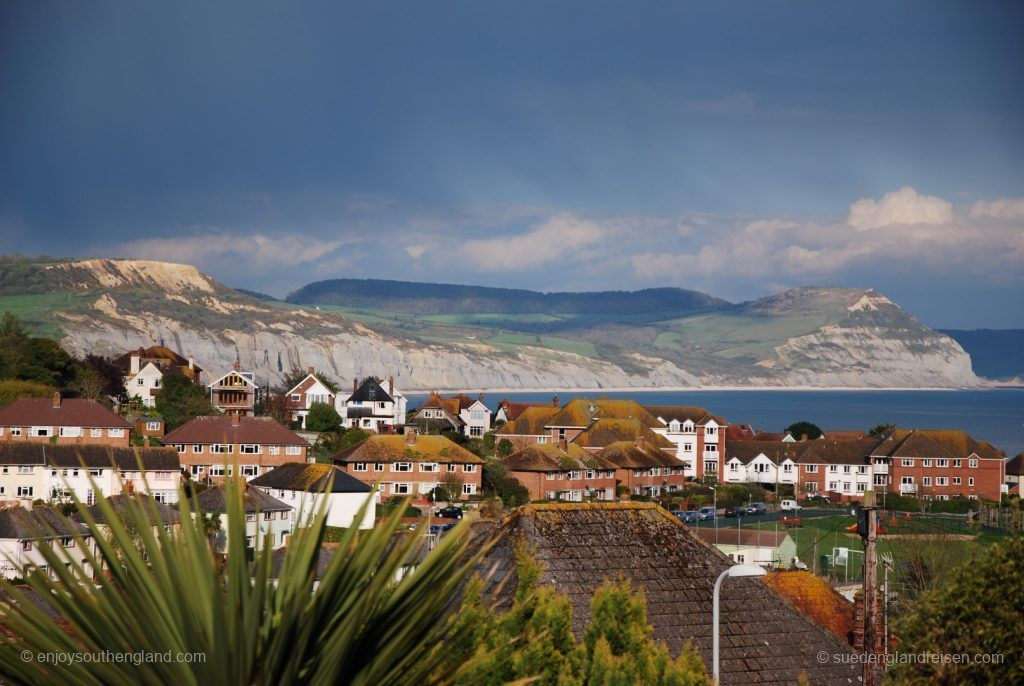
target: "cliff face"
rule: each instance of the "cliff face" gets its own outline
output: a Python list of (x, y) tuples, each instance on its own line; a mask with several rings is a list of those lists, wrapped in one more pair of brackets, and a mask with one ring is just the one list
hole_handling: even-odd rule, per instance
[(229, 370), (237, 358), (244, 368), (255, 370), (261, 382), (276, 383), (289, 369), (315, 366), (343, 382), (371, 374), (394, 375), (402, 390), (527, 388), (568, 389), (744, 386), (879, 387), (968, 387), (981, 385), (964, 350), (952, 340), (925, 327), (881, 295), (864, 289), (800, 289), (687, 320), (645, 326), (654, 344), (628, 339), (626, 327), (608, 341), (580, 336), (590, 347), (579, 353), (561, 337), (562, 350), (545, 345), (546, 336), (521, 336), (510, 343), (483, 329), (451, 328), (443, 338), (410, 332), (407, 320), (381, 318), (364, 323), (318, 308), (263, 302), (231, 290), (187, 265), (125, 260), (87, 260), (41, 265), (58, 292), (73, 292), (72, 305), (56, 307), (47, 317), (63, 331), (63, 345), (75, 353), (120, 354), (129, 349), (160, 343), (191, 356), (213, 376)]

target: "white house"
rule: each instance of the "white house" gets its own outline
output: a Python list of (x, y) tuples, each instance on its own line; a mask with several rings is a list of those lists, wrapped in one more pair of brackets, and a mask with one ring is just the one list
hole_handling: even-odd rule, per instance
[(395, 427), (404, 425), (407, 408), (407, 401), (404, 395), (395, 389), (393, 377), (389, 377), (387, 391), (374, 377), (369, 377), (360, 384), (357, 380), (353, 380), (353, 393), (345, 399), (338, 395), (335, 401), (337, 410), (342, 419), (342, 424), (347, 428), (358, 428), (379, 433), (394, 433)]
[[(45, 546), (54, 551), (67, 566), (75, 562), (84, 565), (90, 539), (85, 527), (70, 520), (54, 510), (44, 507), (35, 508), (18, 505), (0, 511), (0, 575), (8, 579), (27, 576), (36, 568), (56, 578), (40, 549)], [(84, 573), (92, 575), (86, 564)], [(80, 540), (75, 540), (76, 533), (80, 536)]]
[[(245, 488), (243, 503), (246, 519), (245, 524), (246, 548), (256, 549), (261, 548), (268, 531), (271, 537), (271, 547), (275, 549), (285, 546), (288, 537), (294, 529), (295, 511), (293, 507), (269, 495), (257, 488)], [(202, 491), (192, 499), (193, 504), (204, 513), (216, 516), (220, 522), (220, 528), (214, 537), (214, 547), (221, 552), (225, 551), (228, 545), (229, 517), (223, 486), (213, 486)]]
[[(370, 486), (344, 472), (341, 468), (327, 464), (287, 463), (250, 481), (250, 486), (262, 489), (266, 493), (295, 508), (295, 523), (300, 527), (309, 514), (317, 512), (322, 500), (326, 498), (326, 522), (328, 526), (348, 528), (354, 525), (361, 529), (373, 528), (376, 515), (376, 498), (372, 495)], [(356, 521), (359, 510), (369, 501), (361, 519)]]
[(688, 406), (645, 406), (646, 410), (657, 419), (658, 424), (650, 428), (653, 432), (663, 436), (676, 446), (676, 457), (684, 463), (684, 473), (686, 477), (699, 478), (707, 474), (718, 475), (725, 443), (723, 430), (726, 425), (724, 420), (710, 413), (702, 407)]
[(180, 464), (177, 452), (172, 448), (132, 448), (92, 445), (59, 445), (16, 443), (0, 443), (0, 502), (41, 500), (59, 503), (69, 501), (71, 493), (90, 506), (99, 497), (117, 495), (123, 492), (148, 493), (160, 502), (172, 503), (177, 501), (180, 478)]
[(163, 346), (152, 346), (145, 349), (141, 348), (124, 354), (112, 360), (112, 364), (122, 371), (126, 391), (128, 395), (139, 399), (144, 407), (153, 407), (155, 403), (155, 395), (161, 386), (163, 375), (169, 372), (179, 373), (195, 383), (200, 383), (202, 368), (197, 365), (191, 357), (186, 359), (177, 353)]

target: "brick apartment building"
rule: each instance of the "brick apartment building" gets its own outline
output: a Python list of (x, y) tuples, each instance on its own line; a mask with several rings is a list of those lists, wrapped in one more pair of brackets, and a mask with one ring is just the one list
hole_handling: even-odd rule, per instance
[(51, 398), (20, 398), (0, 410), (0, 441), (20, 441), (34, 443), (56, 443), (62, 445), (92, 445), (129, 446), (131, 426), (96, 400), (62, 399), (59, 392), (55, 392)]

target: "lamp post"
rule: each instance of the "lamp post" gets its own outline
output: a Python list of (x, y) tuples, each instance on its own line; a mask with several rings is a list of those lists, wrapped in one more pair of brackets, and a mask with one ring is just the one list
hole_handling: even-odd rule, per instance
[(756, 565), (738, 564), (730, 567), (720, 574), (715, 583), (713, 593), (713, 683), (717, 685), (719, 681), (719, 626), (720, 592), (722, 583), (726, 577), (754, 577), (766, 575), (764, 568)]

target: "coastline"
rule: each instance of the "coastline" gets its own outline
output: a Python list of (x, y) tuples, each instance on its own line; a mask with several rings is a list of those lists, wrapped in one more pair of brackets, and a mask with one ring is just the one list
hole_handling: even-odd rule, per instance
[(467, 394), (480, 393), (491, 394), (514, 393), (611, 393), (714, 392), (752, 392), (756, 391), (777, 392), (957, 392), (1000, 390), (1024, 390), (1024, 386), (1012, 385), (983, 385), (972, 387), (862, 387), (848, 386), (832, 387), (810, 386), (672, 386), (644, 387), (640, 386), (620, 387), (548, 387), (486, 388), (466, 389), (448, 388), (414, 389), (404, 390), (406, 394), (428, 394), (432, 392), (447, 393), (463, 393)]

